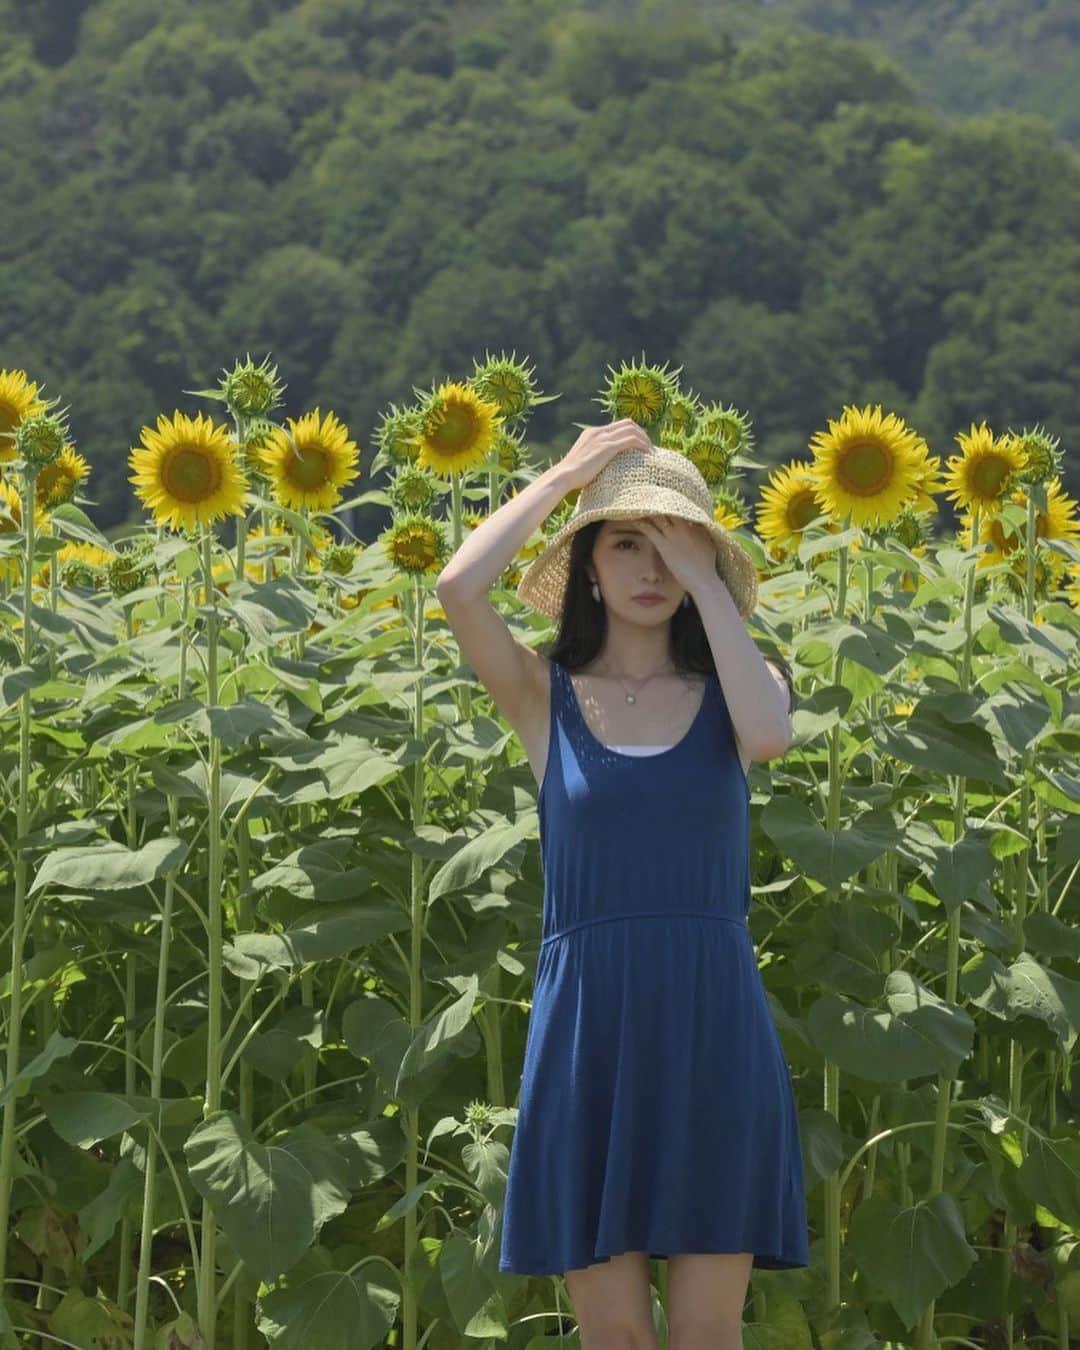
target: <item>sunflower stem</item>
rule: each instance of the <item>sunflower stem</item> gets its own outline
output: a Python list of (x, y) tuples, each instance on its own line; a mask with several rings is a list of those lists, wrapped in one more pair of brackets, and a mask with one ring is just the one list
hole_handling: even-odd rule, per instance
[[(156, 1181), (158, 1157), (157, 1134), (150, 1130), (147, 1141), (138, 1270), (136, 1284), (136, 1300), (133, 1345), (140, 1346), (146, 1343), (149, 1308), (149, 1289), (152, 1270), (152, 1242), (154, 1229)], [(171, 942), (172, 915), (175, 883), (175, 870), (170, 870), (165, 880), (154, 1009), (150, 1096), (156, 1100), (160, 1098), (163, 1073), (165, 1012), (168, 984), (168, 965)], [(179, 837), (177, 797), (172, 793), (166, 795), (171, 833)]]
[[(22, 1033), (23, 1001), (22, 977), (26, 934), (26, 902), (29, 862), (23, 842), (29, 831), (29, 805), (31, 690), (29, 681), (19, 698), (19, 740), (13, 910), (11, 932), (10, 983), (10, 1006), (4, 1083), (9, 1092), (4, 1104), (2, 1130), (0, 1134), (0, 1289), (5, 1283), (11, 1193), (14, 1166), (16, 1121), (19, 1096), (15, 1088), (19, 1070)], [(25, 667), (30, 667), (33, 649), (32, 585), (32, 561), (34, 550), (34, 472), (28, 468), (23, 480), (22, 517), (24, 528), (22, 641), (21, 661)]]
[[(208, 968), (206, 1081), (203, 1119), (208, 1119), (221, 1105), (222, 948), (223, 944), (221, 890), (222, 868), (221, 819), (221, 743), (211, 721), (209, 748), (207, 917), (209, 935)], [(216, 1350), (216, 1230), (213, 1207), (209, 1200), (203, 1199), (202, 1214), (198, 1313), (205, 1350)], [(217, 642), (218, 617), (212, 573), (212, 544), (210, 527), (203, 525), (201, 537), (201, 547), (207, 618), (207, 707), (216, 708), (218, 700)]]

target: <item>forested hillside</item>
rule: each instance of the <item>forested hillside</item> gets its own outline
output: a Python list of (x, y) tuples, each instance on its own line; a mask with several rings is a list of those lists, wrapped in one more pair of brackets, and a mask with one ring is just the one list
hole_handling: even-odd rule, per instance
[(782, 0), (768, 7), (772, 13), (804, 23), (824, 33), (873, 41), (904, 67), (934, 107), (966, 116), (1000, 107), (1047, 116), (1061, 136), (1080, 143), (1080, 7), (1075, 0), (889, 0), (881, 5), (858, 0)]
[(446, 375), (466, 376), (487, 349), (528, 354), (543, 389), (564, 394), (531, 423), (540, 453), (565, 448), (572, 420), (601, 420), (594, 397), (609, 364), (639, 356), (683, 366), (683, 387), (748, 409), (765, 460), (805, 455), (807, 436), (846, 402), (882, 401), (909, 419), (943, 455), (972, 418), (987, 417), (996, 430), (1041, 420), (1071, 448), (1080, 440), (1080, 240), (1080, 162), (1043, 120), (1003, 110), (967, 121), (930, 108), (912, 73), (868, 46), (773, 21), (788, 8), (824, 26), (825, 3), (734, 7), (727, 27), (714, 14), (588, 13), (555, 0), (488, 6), (357, 0), (100, 0), (80, 5), (0, 0), (6, 44), (0, 52), (3, 194), (0, 210), (0, 367), (23, 367), (71, 406), (76, 445), (92, 462), (96, 520), (113, 526), (132, 509), (126, 451), (160, 409), (207, 407), (180, 391), (207, 386), (237, 354), (271, 352), (289, 386), (286, 412), (334, 407), (365, 451), (381, 411)]
[(589, 0), (590, 11), (615, 17), (635, 16), (669, 24), (673, 15), (730, 30), (740, 39), (801, 26), (830, 36), (868, 41), (903, 67), (928, 105), (951, 117), (967, 116), (1003, 108), (1044, 115), (1064, 138), (1080, 142), (1080, 7), (1075, 0), (887, 0), (886, 4), (869, 0)]

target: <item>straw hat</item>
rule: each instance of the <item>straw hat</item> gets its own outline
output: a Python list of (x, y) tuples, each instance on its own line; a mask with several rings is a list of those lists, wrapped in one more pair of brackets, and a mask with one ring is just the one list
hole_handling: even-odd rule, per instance
[(660, 447), (645, 449), (632, 448), (621, 451), (589, 482), (581, 488), (571, 517), (526, 568), (516, 590), (521, 600), (530, 607), (555, 619), (561, 614), (569, 572), (570, 542), (575, 533), (593, 520), (634, 518), (656, 514), (670, 514), (706, 527), (716, 543), (716, 566), (743, 618), (754, 609), (757, 595), (757, 570), (752, 560), (714, 517), (711, 493), (698, 468), (683, 454)]

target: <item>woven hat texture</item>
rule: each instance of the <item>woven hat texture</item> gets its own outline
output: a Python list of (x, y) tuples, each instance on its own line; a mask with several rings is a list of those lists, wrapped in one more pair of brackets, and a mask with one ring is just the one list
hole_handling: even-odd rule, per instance
[(671, 514), (704, 526), (716, 542), (716, 566), (743, 618), (749, 615), (757, 601), (757, 570), (752, 560), (714, 516), (711, 493), (699, 469), (683, 454), (657, 446), (648, 450), (634, 448), (621, 451), (588, 483), (581, 488), (571, 516), (526, 568), (517, 586), (517, 594), (527, 606), (556, 619), (561, 613), (569, 572), (570, 543), (574, 534), (593, 520), (633, 518), (655, 514)]

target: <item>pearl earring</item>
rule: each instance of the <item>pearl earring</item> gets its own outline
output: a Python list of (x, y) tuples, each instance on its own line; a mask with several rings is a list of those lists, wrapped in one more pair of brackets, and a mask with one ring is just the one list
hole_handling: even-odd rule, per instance
[(593, 599), (598, 602), (600, 601), (600, 593), (598, 585), (595, 581), (592, 584), (591, 588)]
[(684, 608), (688, 608), (690, 603), (689, 592), (685, 592), (683, 597), (682, 604)]

